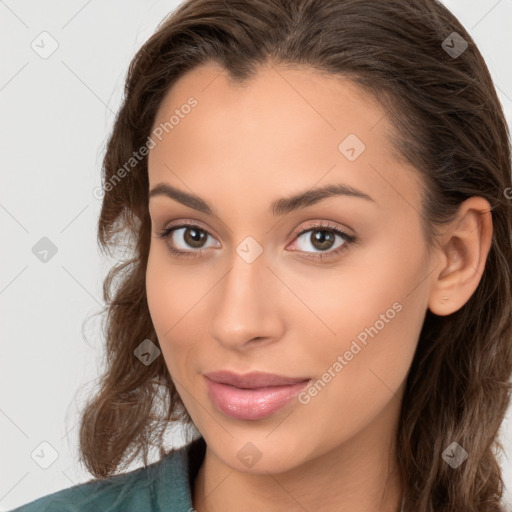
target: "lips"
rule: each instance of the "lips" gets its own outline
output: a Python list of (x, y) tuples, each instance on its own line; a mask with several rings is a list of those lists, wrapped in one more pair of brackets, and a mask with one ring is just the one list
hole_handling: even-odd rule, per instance
[(253, 372), (245, 374), (237, 374), (230, 371), (224, 370), (203, 374), (209, 379), (216, 382), (233, 386), (243, 389), (252, 389), (261, 388), (269, 386), (280, 386), (296, 384), (311, 379), (308, 377), (303, 377), (295, 378), (262, 372)]
[(254, 420), (263, 418), (270, 415), (285, 406), (308, 384), (311, 379), (307, 377), (295, 378), (260, 372), (253, 372), (246, 374), (238, 374), (228, 371), (218, 371), (204, 374), (208, 390), (209, 397), (218, 410), (228, 416), (243, 420)]

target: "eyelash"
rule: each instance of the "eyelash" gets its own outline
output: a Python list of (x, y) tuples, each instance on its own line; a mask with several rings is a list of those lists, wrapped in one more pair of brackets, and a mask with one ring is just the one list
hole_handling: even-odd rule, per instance
[[(311, 231), (329, 231), (341, 237), (346, 242), (334, 250), (317, 253), (306, 253), (306, 259), (323, 261), (325, 259), (330, 259), (335, 257), (348, 248), (352, 244), (357, 242), (357, 237), (348, 234), (342, 231), (338, 228), (328, 223), (319, 223), (297, 233), (295, 238)], [(167, 228), (161, 231), (157, 236), (158, 238), (165, 239), (169, 237), (173, 231), (186, 227), (196, 228), (210, 236), (210, 233), (196, 224), (184, 222), (184, 223)], [(175, 257), (197, 257), (201, 256), (205, 249), (186, 251), (179, 250), (169, 245), (168, 249)]]

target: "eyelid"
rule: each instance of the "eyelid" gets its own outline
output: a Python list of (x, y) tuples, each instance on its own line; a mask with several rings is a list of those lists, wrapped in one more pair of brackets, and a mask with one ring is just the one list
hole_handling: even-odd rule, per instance
[[(341, 237), (344, 243), (334, 249), (330, 249), (326, 251), (312, 252), (297, 250), (292, 250), (292, 252), (305, 253), (304, 258), (314, 260), (320, 260), (337, 257), (344, 250), (354, 243), (358, 242), (358, 237), (350, 233), (330, 221), (322, 220), (306, 221), (293, 231), (293, 239), (292, 243), (295, 243), (299, 236), (305, 235), (307, 232), (324, 229), (335, 233), (335, 236)], [(205, 228), (200, 221), (182, 220), (178, 220), (173, 222), (161, 231), (158, 237), (164, 239), (170, 236), (173, 232), (188, 226), (197, 227), (206, 233), (210, 237), (215, 239), (219, 243), (209, 229)], [(191, 249), (189, 250), (177, 249), (169, 247), (169, 249), (172, 253), (179, 254), (183, 256), (200, 256), (210, 248), (203, 248), (195, 250)]]
[[(217, 239), (216, 235), (212, 233), (210, 228), (206, 228), (200, 221), (194, 220), (178, 220), (174, 221), (163, 229), (160, 231), (167, 231), (173, 228), (178, 228), (188, 226), (194, 227), (198, 227), (206, 233), (213, 238)], [(194, 251), (197, 252), (199, 251)]]
[(315, 220), (309, 221), (303, 223), (291, 233), (294, 238), (305, 233), (305, 232), (317, 229), (319, 230), (323, 228), (327, 230), (327, 229), (342, 233), (349, 238), (355, 238), (355, 236), (350, 233), (351, 229), (347, 229), (336, 224), (331, 221), (327, 220)]
[[(314, 220), (304, 222), (298, 227), (291, 232), (290, 236), (296, 237), (306, 231), (316, 228), (321, 228), (321, 227), (343, 232), (346, 236), (355, 238), (355, 235), (351, 234), (353, 230), (349, 228), (339, 226), (328, 220)], [(206, 228), (200, 221), (194, 220), (178, 220), (173, 222), (161, 230), (162, 231), (168, 230), (172, 228), (184, 225), (191, 226), (197, 226), (213, 237), (215, 237), (211, 232), (210, 228)]]

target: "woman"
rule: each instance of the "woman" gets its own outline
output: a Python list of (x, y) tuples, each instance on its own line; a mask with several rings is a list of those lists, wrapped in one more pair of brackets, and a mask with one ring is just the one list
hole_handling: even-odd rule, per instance
[[(80, 434), (82, 461), (96, 479), (35, 501), (16, 510), (186, 511), (215, 512), (274, 510), (464, 512), (502, 511), (503, 483), (497, 458), (498, 432), (509, 403), (512, 368), (511, 283), (511, 160), (507, 125), (485, 62), (468, 33), (449, 11), (434, 0), (388, 2), (383, 0), (256, 0), (234, 1), (188, 0), (169, 16), (135, 56), (127, 77), (124, 99), (104, 158), (104, 197), (98, 228), (102, 248), (116, 247), (128, 235), (134, 255), (111, 270), (104, 287), (108, 311), (106, 337), (108, 365), (98, 392), (83, 413)], [(181, 448), (166, 451), (163, 439), (167, 426), (181, 419), (198, 435)], [(117, 475), (141, 454), (145, 467)], [(148, 465), (149, 448), (160, 448), (161, 460)]]

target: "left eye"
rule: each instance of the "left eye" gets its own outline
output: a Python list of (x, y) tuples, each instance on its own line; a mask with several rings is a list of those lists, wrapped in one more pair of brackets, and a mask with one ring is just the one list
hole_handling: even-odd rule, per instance
[[(304, 239), (305, 243), (300, 250), (307, 252), (307, 249), (311, 248), (319, 250), (321, 252), (326, 252), (330, 250), (335, 250), (346, 243), (347, 243), (348, 235), (342, 231), (332, 228), (315, 227), (315, 228), (300, 232), (297, 236), (297, 240), (309, 233), (311, 234)], [(333, 247), (336, 237), (340, 238), (338, 246)]]

